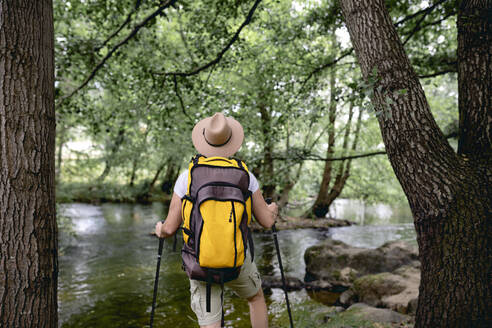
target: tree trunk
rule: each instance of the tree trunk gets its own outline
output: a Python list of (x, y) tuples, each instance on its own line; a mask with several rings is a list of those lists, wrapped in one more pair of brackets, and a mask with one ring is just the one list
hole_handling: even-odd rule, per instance
[(274, 177), (273, 154), (273, 141), (271, 135), (271, 118), (270, 114), (264, 105), (260, 105), (259, 108), (260, 109), (264, 146), (264, 156), (262, 166), (261, 175), (261, 179), (263, 183), (263, 194), (265, 198), (273, 198), (275, 191)]
[(124, 140), (125, 129), (123, 126), (118, 132), (118, 134), (115, 140), (114, 144), (111, 145), (110, 150), (110, 154), (105, 156), (107, 156), (105, 160), (105, 167), (101, 175), (97, 179), (99, 183), (102, 183), (109, 174), (111, 170), (113, 161), (113, 156), (118, 152), (120, 147)]
[[(311, 216), (312, 213), (316, 217), (321, 218), (325, 217), (329, 209), (329, 205), (327, 201), (327, 197), (329, 193), (329, 188), (332, 178), (331, 174), (333, 165), (333, 161), (326, 161), (324, 167), (322, 179), (317, 197), (310, 211), (307, 216)], [(331, 158), (333, 157), (335, 141), (335, 126), (337, 110), (335, 83), (336, 75), (333, 67), (330, 72), (330, 93), (329, 116), (328, 141), (327, 154), (327, 158)]]
[(0, 2), (0, 190), (0, 327), (57, 327), (57, 277), (58, 273), (57, 252), (57, 234), (55, 200), (55, 124), (54, 101), (54, 45), (52, 1), (28, 1), (13, 0)]
[(136, 173), (138, 164), (138, 161), (139, 159), (137, 155), (133, 160), (132, 163), (132, 167), (130, 179), (129, 186), (131, 187), (135, 186), (134, 185), (136, 177)]
[[(421, 281), (415, 327), (492, 327), (492, 292), (490, 274), (492, 267), (492, 258), (490, 213), (492, 209), (490, 181), (491, 169), (490, 156), (474, 161), (457, 155), (449, 145), (434, 120), (419, 81), (411, 66), (382, 0), (342, 0), (341, 5), (346, 22), (365, 80), (377, 69), (378, 78), (374, 86), (374, 105), (384, 114), (377, 116), (389, 159), (407, 197), (414, 217), (421, 262)], [(490, 51), (475, 53), (473, 58), (460, 57), (460, 67), (469, 65), (467, 61), (476, 60), (483, 72), (479, 77), (489, 81), (485, 83), (470, 82), (477, 91), (467, 95), (482, 105), (463, 108), (461, 114), (470, 117), (490, 117), (490, 71), (491, 55)], [(488, 4), (486, 9), (476, 8), (476, 4), (464, 3), (460, 9), (463, 14), (465, 8), (474, 13), (481, 12), (467, 17), (472, 24), (465, 28), (478, 47), (477, 40), (487, 35), (489, 50), (491, 29), (489, 17), (491, 1), (480, 1), (482, 5)], [(470, 121), (463, 120), (463, 127), (478, 140), (473, 147), (475, 156), (490, 153), (490, 134), (480, 127), (472, 126)], [(403, 95), (395, 91), (402, 89), (408, 91)], [(484, 101), (483, 94), (489, 94), (488, 100)], [(464, 87), (459, 80), (461, 93)], [(482, 30), (473, 27), (481, 26)], [(488, 86), (489, 90), (481, 89)]]
[(294, 187), (300, 176), (303, 168), (304, 163), (303, 161), (298, 164), (298, 166), (293, 178), (290, 177), (290, 171), (289, 174), (288, 181), (284, 184), (280, 192), (280, 195), (277, 203), (279, 208), (283, 208), (287, 205), (289, 201), (289, 197), (290, 193)]
[(161, 186), (161, 190), (166, 193), (171, 194), (172, 194), (173, 190), (173, 186), (179, 174), (179, 165), (175, 164), (180, 162), (177, 162), (172, 159), (168, 160), (168, 164), (164, 178)]
[(62, 166), (63, 154), (63, 148), (65, 144), (66, 140), (65, 134), (68, 129), (66, 127), (62, 127), (60, 133), (58, 134), (59, 136), (59, 142), (58, 149), (56, 155), (57, 157), (55, 173), (55, 180), (58, 184), (59, 181), (60, 183)]
[(459, 137), (458, 153), (474, 160), (479, 160), (485, 163), (492, 163), (492, 109), (492, 62), (492, 5), (490, 1), (482, 0), (462, 1), (459, 8), (457, 25), (458, 31), (458, 63), (459, 121)]
[(152, 192), (155, 185), (161, 173), (165, 166), (165, 164), (161, 164), (158, 168), (153, 178), (150, 183), (149, 188), (149, 192)]
[[(327, 203), (329, 207), (334, 201), (334, 200), (340, 196), (350, 175), (351, 159), (340, 162), (339, 168), (333, 185), (327, 197)], [(344, 152), (348, 147), (348, 141), (351, 129), (351, 124), (353, 113), (353, 104), (351, 104), (349, 115), (348, 124), (344, 138), (343, 147)], [(355, 152), (358, 141), (360, 130), (362, 118), (362, 111), (359, 111), (359, 113), (357, 121), (355, 134), (351, 150)], [(345, 152), (341, 155), (344, 156)]]

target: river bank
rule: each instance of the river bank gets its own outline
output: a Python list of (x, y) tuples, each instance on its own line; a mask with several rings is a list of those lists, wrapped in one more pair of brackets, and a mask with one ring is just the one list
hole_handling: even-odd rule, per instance
[(149, 183), (140, 183), (130, 187), (128, 184), (108, 183), (102, 183), (98, 184), (79, 182), (73, 182), (69, 183), (59, 183), (56, 187), (56, 202), (62, 204), (76, 203), (99, 204), (109, 203), (122, 204), (138, 204), (147, 205), (155, 202), (159, 202), (165, 204), (169, 204), (171, 197), (168, 189), (163, 191), (160, 187), (149, 188)]

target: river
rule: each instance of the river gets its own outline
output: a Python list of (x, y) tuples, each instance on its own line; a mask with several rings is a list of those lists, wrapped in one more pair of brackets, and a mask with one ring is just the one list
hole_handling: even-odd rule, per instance
[[(157, 221), (165, 215), (166, 208), (157, 202), (151, 205), (113, 204), (94, 205), (74, 203), (60, 205), (60, 214), (72, 219), (73, 234), (62, 232), (60, 236), (59, 279), (59, 327), (108, 327), (135, 328), (148, 327), (155, 274), (158, 240), (149, 234)], [(356, 221), (359, 225), (320, 231), (311, 229), (280, 231), (278, 235), (284, 269), (287, 275), (302, 279), (305, 272), (303, 254), (307, 248), (328, 237), (340, 240), (354, 246), (375, 248), (390, 240), (403, 240), (416, 241), (409, 207), (392, 207), (384, 204), (367, 206), (360, 202), (349, 200), (337, 200), (331, 211), (332, 216)], [(181, 267), (181, 259), (179, 251), (182, 241), (178, 238), (178, 252), (172, 252), (172, 238), (165, 241), (162, 259), (154, 327), (197, 327), (194, 314), (189, 307), (189, 282)], [(262, 275), (280, 275), (272, 237), (270, 233), (254, 233), (255, 260)], [(250, 327), (247, 303), (226, 290), (225, 297), (225, 318), (227, 327)], [(266, 296), (270, 315), (274, 316), (285, 307), (283, 291), (274, 288), (272, 294)], [(295, 310), (295, 304), (310, 297), (305, 291), (289, 292), (289, 298)]]

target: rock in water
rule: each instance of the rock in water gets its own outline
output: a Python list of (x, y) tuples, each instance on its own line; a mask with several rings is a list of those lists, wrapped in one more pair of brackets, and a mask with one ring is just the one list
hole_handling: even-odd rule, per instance
[(383, 309), (372, 307), (366, 304), (362, 303), (356, 303), (348, 308), (345, 312), (341, 313), (345, 316), (357, 316), (362, 319), (380, 323), (401, 324), (409, 322), (411, 319), (409, 316), (401, 314), (391, 310), (387, 309)]
[(385, 272), (390, 272), (404, 265), (408, 265), (415, 261), (418, 261), (418, 252), (417, 247), (402, 241), (389, 242), (376, 249), (369, 249), (352, 247), (340, 241), (328, 239), (322, 243), (311, 247), (306, 250), (304, 257), (306, 265), (306, 272), (305, 281), (322, 280), (326, 281), (335, 286), (341, 285), (346, 286), (351, 285), (354, 280), (364, 275)]

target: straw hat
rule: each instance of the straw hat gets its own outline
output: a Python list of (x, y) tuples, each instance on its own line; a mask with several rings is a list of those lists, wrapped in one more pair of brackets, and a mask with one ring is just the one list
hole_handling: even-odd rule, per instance
[(199, 153), (207, 157), (214, 156), (230, 157), (238, 151), (242, 144), (244, 137), (244, 132), (240, 123), (231, 117), (226, 117), (221, 113), (215, 113), (212, 117), (208, 117), (198, 122), (193, 129), (192, 134), (193, 145)]

